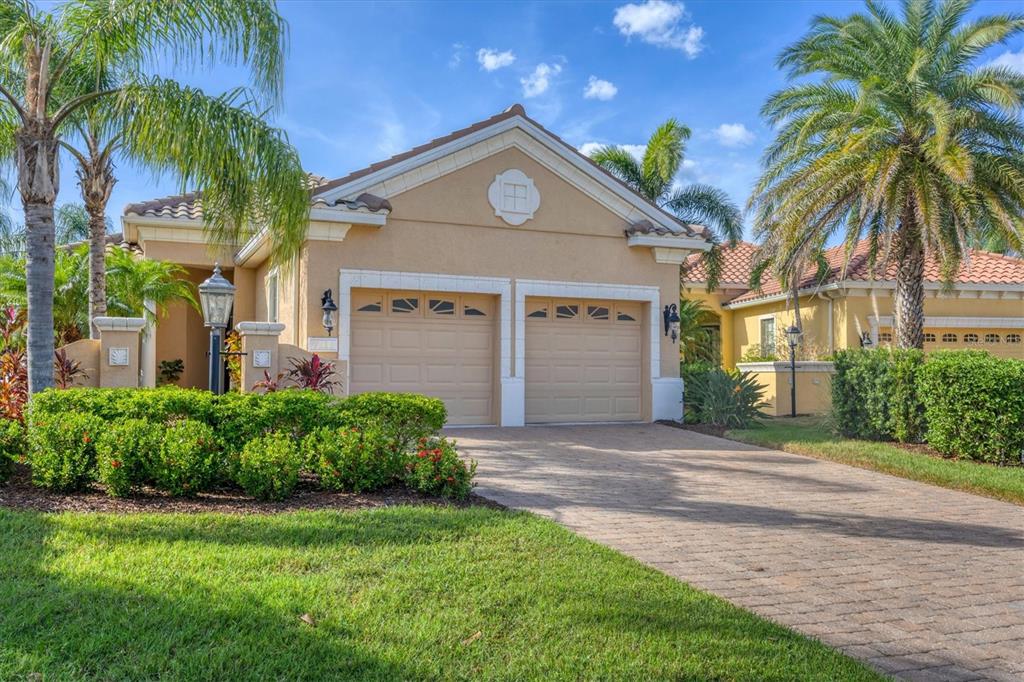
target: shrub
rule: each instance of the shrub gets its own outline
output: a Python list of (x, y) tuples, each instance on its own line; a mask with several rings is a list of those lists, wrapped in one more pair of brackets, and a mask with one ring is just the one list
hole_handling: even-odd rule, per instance
[(451, 499), (465, 499), (471, 491), (476, 470), (476, 462), (472, 460), (466, 461), (459, 457), (454, 442), (441, 437), (420, 440), (418, 450), (407, 459), (405, 480), (408, 487), (423, 493), (445, 497)]
[(100, 435), (96, 443), (96, 456), (99, 481), (106, 485), (108, 494), (114, 497), (126, 496), (146, 483), (151, 481), (154, 468), (154, 461), (158, 456), (163, 438), (163, 427), (146, 420), (128, 418), (116, 421), (109, 425)]
[(403, 463), (403, 451), (398, 448), (393, 438), (376, 428), (363, 429), (346, 427), (331, 429), (320, 429), (309, 436), (304, 443), (310, 468), (318, 475), (322, 486), (327, 489), (354, 492), (372, 491), (393, 483), (401, 475)]
[(692, 422), (739, 428), (750, 426), (754, 420), (765, 416), (760, 410), (767, 405), (763, 399), (764, 386), (757, 383), (750, 374), (738, 372), (729, 372), (717, 368), (709, 371), (692, 374), (685, 385), (685, 397), (686, 419)]
[(277, 432), (251, 440), (242, 449), (236, 468), (236, 482), (251, 496), (265, 500), (280, 500), (289, 496), (297, 483), (302, 460), (291, 434)]
[(72, 491), (82, 489), (95, 478), (95, 442), (104, 429), (104, 422), (93, 414), (68, 412), (63, 414), (49, 415), (45, 421), (36, 421), (30, 425), (28, 433), (33, 482), (39, 486), (60, 491)]
[(222, 475), (223, 465), (213, 430), (208, 424), (193, 420), (184, 420), (173, 424), (165, 430), (160, 448), (153, 466), (153, 473), (156, 485), (161, 489), (175, 496), (193, 495), (206, 489)]
[(342, 423), (349, 426), (377, 428), (394, 441), (397, 448), (404, 452), (409, 452), (419, 439), (431, 437), (445, 425), (447, 418), (446, 408), (441, 400), (417, 394), (401, 393), (370, 392), (354, 395), (344, 400), (340, 405)]
[(919, 397), (918, 375), (925, 358), (920, 350), (869, 350), (855, 349), (838, 351), (834, 360), (835, 373), (832, 383), (832, 410), (838, 429), (846, 437), (870, 440), (898, 440), (902, 442), (918, 442), (923, 437), (925, 428), (923, 406)]
[(297, 442), (317, 428), (341, 425), (341, 415), (337, 399), (321, 392), (290, 389), (266, 394), (232, 393), (218, 397), (216, 407), (216, 426), (218, 438), (227, 453), (238, 454), (249, 440), (277, 431), (288, 432)]
[(13, 469), (13, 464), (25, 456), (25, 431), (23, 426), (19, 421), (12, 419), (1, 419), (0, 424), (0, 483), (5, 482), (10, 476)]
[(920, 373), (919, 390), (924, 402), (928, 442), (942, 454), (996, 463), (1018, 463), (1024, 448), (1024, 361), (996, 358), (983, 351), (939, 351), (929, 356)]

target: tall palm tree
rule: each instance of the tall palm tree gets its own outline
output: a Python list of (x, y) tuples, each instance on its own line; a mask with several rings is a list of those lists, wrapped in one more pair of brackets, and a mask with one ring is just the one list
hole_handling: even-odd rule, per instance
[[(236, 242), (250, 230), (270, 224), (275, 259), (286, 260), (300, 248), (308, 217), (308, 194), (299, 158), (283, 133), (268, 126), (262, 112), (280, 99), (286, 26), (272, 0), (68, 0), (46, 11), (25, 0), (0, 0), (0, 123), (10, 134), (0, 134), (0, 151), (17, 159), (17, 182), (25, 213), (28, 262), (27, 268), (29, 383), (33, 393), (52, 384), (54, 237), (54, 206), (58, 191), (59, 148), (89, 120), (97, 121), (105, 141), (116, 140), (121, 154), (144, 167), (173, 172), (183, 187), (194, 187), (202, 193), (204, 217), (212, 241)], [(252, 78), (251, 88), (215, 97), (153, 74), (157, 64), (209, 67), (213, 62), (246, 66)]]
[(844, 18), (817, 17), (806, 36), (783, 52), (778, 61), (795, 83), (770, 97), (762, 111), (777, 130), (777, 137), (764, 153), (764, 171), (751, 199), (758, 236), (775, 240), (783, 260), (799, 259), (799, 254), (839, 233), (843, 235), (849, 252), (860, 239), (868, 237), (871, 257), (880, 265), (895, 271), (894, 323), (898, 347), (922, 348), (924, 315), (923, 274), (926, 252), (939, 260), (945, 279), (952, 279), (971, 242), (979, 236), (1001, 235), (1015, 251), (1024, 243), (1024, 126), (1019, 115), (1024, 99), (1024, 75), (1003, 67), (974, 65), (982, 52), (1024, 29), (1024, 14), (993, 15), (967, 22), (970, 0), (905, 0), (898, 15), (876, 2), (867, 2), (865, 11)]
[(648, 141), (643, 157), (640, 162), (622, 146), (604, 146), (591, 153), (591, 159), (654, 204), (673, 213), (684, 222), (703, 225), (709, 228), (713, 248), (703, 255), (709, 292), (716, 287), (721, 271), (720, 241), (725, 240), (732, 245), (743, 236), (742, 213), (722, 190), (703, 184), (677, 185), (676, 177), (685, 157), (685, 145), (691, 134), (691, 130), (674, 119), (669, 119), (657, 128)]

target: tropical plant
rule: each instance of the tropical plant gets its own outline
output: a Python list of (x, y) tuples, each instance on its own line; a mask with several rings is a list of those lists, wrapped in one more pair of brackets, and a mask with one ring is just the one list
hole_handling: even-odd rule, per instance
[(660, 125), (651, 136), (640, 161), (624, 148), (619, 146), (604, 146), (591, 154), (591, 159), (648, 200), (675, 215), (683, 222), (702, 225), (709, 228), (708, 238), (714, 246), (702, 256), (707, 274), (708, 292), (717, 287), (722, 267), (722, 255), (718, 244), (724, 239), (732, 245), (743, 236), (742, 213), (723, 190), (704, 184), (677, 185), (676, 177), (685, 157), (685, 145), (691, 134), (690, 129), (673, 118)]
[[(99, 182), (106, 181), (115, 154), (145, 168), (173, 173), (183, 185), (202, 193), (204, 223), (212, 240), (231, 244), (250, 232), (268, 226), (275, 260), (284, 260), (298, 251), (307, 223), (308, 195), (299, 158), (281, 131), (269, 127), (263, 115), (267, 104), (280, 102), (286, 27), (273, 0), (195, 0), (191, 2), (155, 2), (151, 0), (72, 0), (44, 9), (27, 0), (0, 1), (0, 63), (0, 125), (6, 128), (0, 153), (16, 159), (18, 184), (26, 219), (29, 377), (32, 394), (53, 383), (50, 364), (53, 345), (54, 206), (59, 185), (58, 152), (62, 144), (73, 156), (73, 140), (95, 140), (98, 157), (79, 155), (100, 172)], [(247, 67), (253, 86), (215, 97), (154, 74), (159, 65), (209, 65), (214, 62)], [(96, 205), (92, 192), (94, 178), (80, 174), (91, 215)]]
[(895, 271), (894, 325), (898, 347), (923, 348), (924, 295), (923, 278), (926, 251), (939, 261), (943, 277), (951, 281), (973, 238), (1000, 234), (1017, 251), (1024, 241), (1024, 124), (1018, 114), (1024, 101), (1024, 75), (997, 65), (973, 66), (982, 52), (1024, 29), (1024, 14), (1004, 14), (965, 20), (973, 3), (967, 0), (905, 0), (898, 15), (879, 2), (868, 2), (865, 11), (842, 18), (822, 16), (813, 20), (809, 34), (783, 52), (778, 62), (794, 83), (770, 97), (762, 112), (778, 134), (763, 156), (764, 170), (750, 201), (758, 237), (776, 241), (779, 260), (792, 261), (842, 232), (849, 255), (860, 238), (867, 237), (871, 262)]
[(751, 425), (755, 420), (766, 416), (761, 409), (768, 406), (762, 397), (766, 387), (756, 382), (752, 375), (735, 371), (726, 371), (718, 368), (705, 372), (692, 374), (686, 386), (685, 403), (687, 421), (734, 428), (745, 428)]
[(299, 388), (312, 390), (324, 393), (333, 393), (335, 388), (342, 384), (336, 377), (335, 364), (328, 361), (324, 361), (319, 355), (314, 353), (310, 358), (288, 358), (292, 368), (286, 372), (286, 378)]
[(24, 349), (8, 349), (0, 353), (0, 418), (5, 419), (22, 421), (24, 417), (24, 410), (28, 397), (28, 381), (27, 366)]
[(26, 323), (26, 317), (24, 309), (13, 306), (6, 306), (0, 310), (0, 352), (4, 352), (12, 349), (23, 350), (25, 345), (24, 330)]
[(236, 391), (241, 390), (242, 360), (242, 341), (241, 336), (236, 330), (232, 330), (224, 336), (224, 350), (229, 353), (225, 358), (224, 362), (229, 378), (229, 388)]
[(163, 360), (158, 364), (159, 385), (172, 385), (177, 383), (184, 370), (184, 364), (181, 358), (170, 360)]
[(57, 388), (64, 389), (70, 388), (74, 385), (76, 380), (88, 378), (88, 374), (82, 366), (80, 361), (69, 358), (64, 348), (59, 348), (54, 353), (54, 379)]
[(678, 305), (679, 327), (679, 343), (681, 360), (688, 363), (704, 361), (716, 364), (720, 362), (712, 337), (705, 326), (706, 322), (713, 318), (713, 313), (702, 301), (694, 299), (681, 299)]

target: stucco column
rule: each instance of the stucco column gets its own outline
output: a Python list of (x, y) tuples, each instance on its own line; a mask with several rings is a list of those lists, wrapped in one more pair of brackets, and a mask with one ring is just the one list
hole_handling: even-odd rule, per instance
[(101, 341), (99, 368), (99, 387), (126, 387), (137, 388), (140, 384), (140, 332), (146, 324), (145, 318), (97, 317), (93, 322), (100, 333)]
[(151, 301), (147, 299), (144, 303), (147, 313), (147, 323), (143, 329), (140, 344), (140, 385), (145, 388), (155, 388), (157, 371), (156, 362), (156, 305)]
[(241, 359), (241, 391), (246, 392), (252, 391), (254, 385), (265, 378), (265, 374), (275, 380), (280, 369), (279, 338), (286, 325), (279, 323), (246, 321), (237, 323), (234, 328), (239, 334), (241, 341), (241, 350), (244, 354)]
[(734, 327), (733, 312), (729, 310), (722, 310), (720, 317), (720, 325), (722, 364), (725, 369), (734, 369), (736, 361), (734, 347)]

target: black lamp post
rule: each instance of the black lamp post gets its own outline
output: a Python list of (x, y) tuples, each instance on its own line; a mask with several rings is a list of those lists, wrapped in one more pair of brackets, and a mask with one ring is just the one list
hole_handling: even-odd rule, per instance
[(790, 350), (791, 370), (791, 417), (797, 417), (796, 386), (796, 349), (799, 343), (799, 340), (802, 333), (799, 327), (794, 325), (786, 328), (786, 333)]
[(331, 336), (334, 326), (334, 314), (338, 309), (332, 298), (332, 289), (326, 289), (322, 296), (322, 308), (323, 314), (322, 323), (327, 332), (327, 336)]
[(214, 268), (212, 275), (198, 286), (199, 295), (204, 318), (204, 324), (211, 329), (210, 336), (209, 367), (209, 389), (215, 394), (223, 394), (221, 357), (222, 353), (223, 333), (227, 326), (232, 310), (235, 287), (222, 276), (218, 262)]

